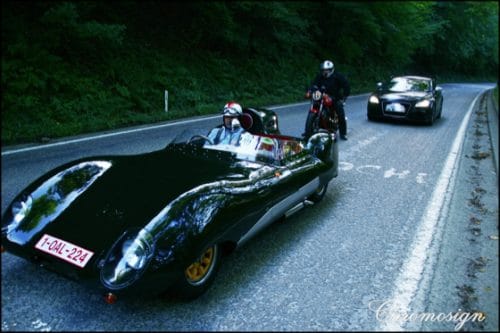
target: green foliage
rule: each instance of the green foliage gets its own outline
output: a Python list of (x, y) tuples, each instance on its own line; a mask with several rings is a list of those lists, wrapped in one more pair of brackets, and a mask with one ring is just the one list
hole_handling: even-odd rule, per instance
[[(468, 79), (475, 77), (497, 80), (498, 64), (498, 2), (378, 2), (238, 1), (189, 2), (155, 0), (110, 2), (88, 1), (22, 1), (2, 0), (1, 116), (2, 124), (2, 144), (18, 143), (217, 112), (227, 100), (237, 100), (246, 105), (258, 106), (300, 101), (306, 87), (317, 72), (319, 62), (328, 58), (334, 61), (337, 69), (349, 78), (354, 93), (372, 90), (374, 84), (390, 75), (405, 72), (452, 78)], [(169, 113), (164, 112), (164, 90), (169, 90)]]
[(434, 17), (443, 24), (437, 33), (433, 35), (432, 44), (432, 52), (421, 60), (434, 70), (453, 72), (467, 75), (491, 71), (498, 72), (498, 2), (437, 2)]
[(99, 23), (93, 20), (85, 21), (81, 20), (77, 5), (83, 6), (86, 3), (77, 3), (64, 2), (57, 3), (43, 14), (39, 21), (40, 22), (41, 36), (45, 47), (51, 52), (65, 58), (74, 64), (84, 64), (91, 65), (101, 61), (109, 62), (123, 41), (125, 29), (125, 25), (109, 24), (105, 24)]

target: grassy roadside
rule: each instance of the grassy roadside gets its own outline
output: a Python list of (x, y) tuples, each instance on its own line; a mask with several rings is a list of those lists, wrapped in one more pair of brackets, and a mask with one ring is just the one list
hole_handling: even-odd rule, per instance
[[(129, 52), (110, 59), (105, 63), (72, 64), (59, 58), (51, 57), (26, 59), (22, 64), (11, 59), (2, 60), (2, 133), (2, 146), (35, 142), (46, 142), (57, 138), (190, 117), (217, 113), (228, 100), (236, 100), (245, 106), (265, 106), (303, 101), (303, 94), (311, 79), (317, 73), (318, 59), (298, 59), (291, 57), (272, 62), (261, 59), (244, 59), (224, 60), (217, 54), (194, 54), (188, 59), (168, 50), (150, 49), (146, 45), (130, 44)], [(348, 76), (352, 89), (351, 94), (365, 93), (373, 90), (375, 83), (388, 77), (397, 69), (372, 68), (368, 70), (350, 67), (336, 61), (336, 69)], [(438, 76), (438, 82), (484, 82), (486, 78), (461, 78), (450, 75)], [(168, 113), (164, 111), (165, 107), (164, 91), (168, 89)], [(412, 73), (399, 68), (400, 73)]]
[[(318, 65), (316, 59), (300, 60), (292, 58), (272, 64), (261, 59), (246, 60), (221, 60), (217, 54), (194, 54), (189, 59), (164, 51), (130, 46), (130, 50), (135, 50), (100, 65), (92, 64), (75, 65), (59, 59), (50, 57), (29, 59), (22, 64), (9, 60), (3, 62), (2, 71), (3, 92), (2, 97), (2, 145), (7, 145), (46, 141), (62, 137), (202, 115), (217, 113), (227, 101), (236, 100), (246, 106), (262, 106), (301, 101), (306, 87), (316, 73)], [(350, 78), (354, 93), (365, 91), (372, 88), (374, 79), (360, 79), (360, 75), (341, 64), (336, 65)], [(168, 90), (168, 114), (165, 110), (165, 90)]]

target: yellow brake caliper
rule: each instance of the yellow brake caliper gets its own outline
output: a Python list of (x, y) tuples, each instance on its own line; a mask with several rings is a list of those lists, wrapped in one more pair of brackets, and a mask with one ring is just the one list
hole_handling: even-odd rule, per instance
[(205, 253), (195, 262), (190, 265), (185, 271), (186, 275), (191, 282), (196, 282), (202, 279), (207, 273), (209, 269), (213, 259), (214, 252), (212, 247), (207, 249)]

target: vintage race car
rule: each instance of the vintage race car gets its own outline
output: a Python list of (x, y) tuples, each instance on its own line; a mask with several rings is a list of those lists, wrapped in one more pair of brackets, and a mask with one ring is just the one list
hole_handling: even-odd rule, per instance
[(92, 284), (105, 295), (108, 302), (113, 302), (117, 296), (136, 293), (174, 291), (175, 295), (185, 298), (194, 298), (204, 292), (213, 281), (223, 252), (233, 250), (272, 222), (290, 214), (304, 206), (322, 200), (330, 181), (338, 173), (338, 152), (336, 136), (328, 133), (316, 133), (308, 141), (279, 134), (276, 114), (265, 109), (245, 109), (245, 118), (241, 122), (248, 130), (246, 137), (237, 145), (213, 145), (206, 136), (198, 135), (169, 143), (164, 149), (138, 155), (116, 156), (100, 156), (80, 159), (58, 167), (36, 180), (19, 194), (8, 207), (2, 219), (2, 250), (24, 258), (72, 279)]
[(412, 76), (402, 76), (398, 77), (394, 77), (389, 81), (384, 83), (380, 82), (377, 85), (377, 90), (370, 95), (367, 105), (367, 118), (370, 120), (395, 119), (417, 121), (422, 121), (429, 125), (433, 124), (435, 120), (441, 118), (443, 99), (441, 87), (437, 86), (436, 81), (430, 77)]

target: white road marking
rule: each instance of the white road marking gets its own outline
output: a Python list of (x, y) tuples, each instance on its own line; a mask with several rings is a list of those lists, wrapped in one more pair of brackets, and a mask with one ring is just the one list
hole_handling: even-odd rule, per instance
[(36, 320), (31, 323), (34, 329), (39, 330), (43, 332), (51, 331), (51, 327), (46, 323), (45, 323), (39, 319)]
[(339, 170), (344, 171), (348, 171), (352, 169), (353, 169), (354, 165), (352, 163), (340, 161), (338, 166)]
[(366, 169), (369, 168), (379, 170), (381, 169), (381, 166), (377, 165), (364, 165), (356, 168), (356, 171), (360, 172), (358, 173), (369, 174), (373, 174), (369, 172), (362, 171), (362, 169)]
[(417, 183), (422, 184), (426, 183), (425, 182), (424, 177), (427, 176), (427, 173), (418, 173), (418, 176), (417, 174), (416, 179)]
[(391, 169), (385, 171), (384, 176), (384, 178), (389, 178), (393, 176), (398, 176), (399, 179), (407, 178), (405, 177), (410, 174), (410, 172), (409, 170), (405, 170), (399, 173), (398, 172), (397, 173), (395, 168), (391, 168)]
[(388, 303), (392, 305), (387, 312), (389, 314), (380, 324), (380, 331), (403, 331), (406, 323), (404, 319), (409, 317), (410, 305), (416, 294), (419, 283), (421, 280), (435, 230), (446, 197), (452, 194), (451, 188), (454, 184), (452, 180), (455, 176), (461, 149), (465, 138), (465, 133), (472, 111), (477, 100), (481, 93), (479, 93), (473, 101), (462, 122), (448, 155), (444, 166), (438, 180), (437, 185), (427, 206), (424, 214), (419, 226), (408, 256), (403, 264), (401, 272), (396, 281), (392, 296)]
[[(378, 165), (364, 165), (355, 167), (353, 163), (343, 161), (339, 161), (339, 171), (348, 171), (355, 170), (359, 173), (362, 174), (373, 175), (377, 175), (373, 171), (382, 169), (382, 166)], [(409, 170), (405, 170), (401, 172), (396, 172), (396, 168), (391, 168), (384, 171), (383, 177), (387, 179), (396, 176), (400, 179), (405, 179), (412, 172)], [(424, 178), (429, 174), (418, 171), (416, 178), (415, 179), (418, 184), (425, 184), (426, 182)]]
[(185, 124), (202, 121), (218, 118), (221, 116), (217, 115), (203, 118), (193, 119), (168, 123), (159, 125), (127, 130), (105, 134), (82, 138), (64, 141), (54, 143), (24, 148), (2, 152), (2, 156), (23, 152), (35, 150), (64, 145), (72, 143), (82, 142), (110, 137), (120, 135), (138, 132), (154, 129), (166, 127), (170, 127), (176, 125)]

